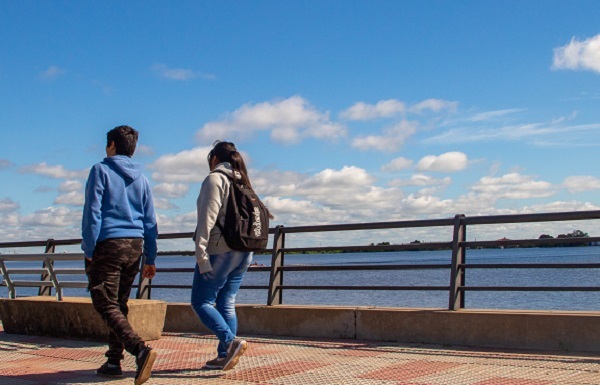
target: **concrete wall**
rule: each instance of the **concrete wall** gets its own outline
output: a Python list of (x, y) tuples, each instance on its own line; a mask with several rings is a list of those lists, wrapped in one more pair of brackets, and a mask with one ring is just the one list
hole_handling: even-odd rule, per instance
[[(93, 307), (90, 298), (74, 297), (66, 297), (61, 301), (57, 301), (55, 297), (45, 296), (36, 296), (13, 299), (0, 299), (0, 314), (4, 330), (8, 333), (71, 338), (101, 341), (106, 341), (108, 337), (108, 329), (99, 315)], [(136, 332), (145, 340), (155, 340), (160, 338), (163, 329), (167, 305), (164, 301), (150, 300), (130, 300), (128, 304), (129, 310), (128, 320)]]
[[(238, 305), (239, 335), (263, 335), (301, 337), (316, 337), (422, 343), (462, 346), (592, 352), (600, 352), (600, 312), (515, 311), (465, 310), (456, 311), (425, 309), (354, 307), (302, 306), (283, 305), (270, 307), (257, 305)], [(168, 303), (165, 331), (207, 333), (207, 329), (202, 325), (188, 304)]]
[[(264, 335), (288, 337), (305, 337), (370, 340), (480, 347), (590, 352), (600, 352), (600, 312), (518, 311), (466, 310), (455, 311), (427, 309), (311, 306), (280, 305), (271, 307), (262, 305), (238, 305), (239, 335)], [(11, 333), (30, 334), (104, 340), (107, 330), (102, 321), (92, 308), (89, 298), (69, 298), (59, 303), (52, 297), (29, 297), (14, 300), (0, 299), (0, 313), (5, 331)], [(168, 303), (152, 300), (130, 300), (130, 321), (146, 340), (159, 338), (161, 331), (175, 332), (210, 333), (201, 323), (188, 303)]]

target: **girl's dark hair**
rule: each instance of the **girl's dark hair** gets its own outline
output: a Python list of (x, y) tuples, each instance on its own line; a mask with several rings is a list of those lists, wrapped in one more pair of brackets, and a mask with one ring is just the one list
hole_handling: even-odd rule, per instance
[[(220, 163), (225, 162), (230, 162), (235, 175), (236, 171), (240, 173), (241, 177), (240, 183), (251, 189), (253, 189), (249, 179), (247, 169), (244, 160), (232, 142), (219, 141), (214, 144), (213, 149), (209, 152), (208, 157), (209, 162), (214, 155)], [(233, 179), (237, 181), (236, 178)]]
[(116, 155), (125, 155), (130, 157), (134, 154), (136, 147), (138, 139), (138, 132), (130, 126), (122, 125), (114, 128), (107, 133), (107, 148), (113, 142), (115, 143)]

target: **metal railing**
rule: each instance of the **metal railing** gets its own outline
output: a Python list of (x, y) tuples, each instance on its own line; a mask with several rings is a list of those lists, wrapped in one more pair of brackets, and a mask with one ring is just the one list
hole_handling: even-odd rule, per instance
[[(467, 270), (478, 269), (600, 269), (600, 263), (560, 263), (476, 264), (467, 262), (467, 250), (471, 248), (497, 247), (544, 246), (600, 242), (600, 237), (504, 240), (490, 241), (467, 241), (467, 226), (571, 221), (600, 220), (600, 211), (571, 212), (467, 217), (463, 215), (442, 219), (290, 227), (278, 226), (269, 230), (273, 237), (272, 248), (268, 250), (271, 256), (271, 266), (250, 267), (249, 272), (269, 272), (269, 282), (264, 285), (245, 285), (241, 289), (261, 289), (267, 291), (267, 306), (283, 304), (283, 293), (287, 290), (327, 290), (448, 291), (448, 310), (465, 308), (465, 291), (561, 291), (600, 292), (600, 287), (592, 286), (468, 286), (466, 282)], [(24, 242), (0, 243), (0, 250), (8, 248), (45, 246), (45, 254), (28, 254), (0, 255), (0, 269), (11, 298), (16, 298), (15, 287), (20, 286), (40, 287), (39, 295), (49, 295), (49, 288), (55, 288), (58, 300), (62, 299), (62, 289), (69, 287), (87, 287), (87, 282), (59, 281), (57, 275), (84, 273), (83, 269), (60, 270), (53, 268), (53, 261), (83, 259), (83, 254), (54, 254), (55, 246), (79, 244), (81, 240), (50, 240), (42, 242)], [(286, 235), (306, 233), (385, 230), (394, 229), (434, 228), (447, 227), (451, 240), (442, 242), (428, 242), (399, 245), (341, 246), (311, 247), (286, 247)], [(284, 272), (350, 271), (351, 270), (448, 270), (448, 281), (439, 285), (415, 285), (395, 286), (373, 285), (287, 285), (284, 280)], [(284, 262), (286, 253), (392, 251), (414, 250), (448, 250), (451, 254), (451, 263), (413, 264), (403, 264), (320, 265), (286, 266)], [(151, 280), (140, 278), (136, 298), (151, 298), (152, 289), (190, 289), (192, 285), (166, 284), (153, 284)], [(4, 261), (35, 260), (43, 261), (43, 269), (16, 270), (6, 268)], [(160, 240), (190, 239), (193, 233), (171, 233), (158, 235)], [(16, 274), (40, 274), (40, 281), (16, 281), (11, 277)], [(157, 273), (192, 273), (194, 268), (158, 268)], [(158, 254), (164, 256), (183, 255), (193, 256), (193, 251), (162, 251)]]

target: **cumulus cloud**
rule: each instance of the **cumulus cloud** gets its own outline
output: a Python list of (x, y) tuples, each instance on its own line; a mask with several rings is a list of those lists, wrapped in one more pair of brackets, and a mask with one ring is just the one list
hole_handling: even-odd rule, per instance
[(554, 49), (553, 66), (554, 69), (585, 70), (595, 71), (600, 73), (600, 34), (595, 36), (581, 41), (573, 37), (570, 43), (564, 46), (560, 47)]
[(211, 143), (218, 138), (245, 138), (257, 131), (270, 131), (272, 139), (280, 143), (289, 144), (296, 143), (305, 138), (332, 139), (346, 136), (346, 128), (342, 125), (331, 121), (327, 112), (320, 112), (306, 100), (299, 96), (294, 96), (287, 99), (271, 102), (266, 102), (255, 104), (247, 104), (227, 115), (223, 120), (206, 123), (196, 134), (197, 139), (202, 143)]
[(585, 191), (600, 190), (600, 179), (596, 177), (592, 176), (572, 176), (566, 178), (563, 183), (563, 185), (569, 192), (574, 193), (584, 192)]
[(201, 78), (205, 80), (213, 80), (217, 77), (213, 74), (198, 72), (189, 69), (177, 68), (170, 68), (163, 64), (157, 64), (152, 66), (152, 70), (160, 76), (164, 78), (172, 80), (183, 81), (190, 80), (196, 78)]
[(63, 192), (82, 191), (83, 189), (83, 184), (81, 181), (75, 180), (69, 180), (62, 182), (59, 186), (59, 191)]
[(180, 183), (162, 183), (157, 185), (153, 189), (155, 195), (160, 196), (171, 198), (179, 198), (184, 196), (190, 191), (190, 186), (186, 184)]
[(154, 206), (156, 209), (165, 210), (177, 209), (179, 207), (175, 205), (169, 200), (165, 198), (155, 197), (154, 200)]
[(555, 194), (555, 189), (551, 183), (543, 181), (536, 181), (533, 177), (516, 173), (511, 173), (498, 177), (482, 177), (476, 184), (472, 186), (471, 190), (476, 193), (492, 197), (495, 199), (521, 199), (549, 197)]
[(431, 155), (423, 157), (417, 164), (416, 168), (420, 171), (447, 172), (455, 172), (460, 171), (466, 168), (468, 163), (467, 155), (461, 152), (448, 152), (437, 156)]
[(404, 112), (407, 109), (404, 103), (395, 99), (391, 99), (387, 100), (383, 100), (373, 105), (362, 102), (358, 102), (346, 110), (345, 110), (340, 113), (340, 117), (349, 120), (366, 120), (394, 116)]
[(60, 179), (85, 179), (89, 171), (87, 170), (67, 170), (61, 165), (54, 165), (56, 166), (49, 165), (44, 162), (32, 165), (30, 165), (21, 167), (20, 171), (21, 173), (36, 174), (46, 176), (51, 178)]
[(0, 213), (8, 213), (13, 212), (19, 209), (20, 207), (19, 203), (12, 200), (13, 199), (7, 198), (2, 198), (4, 199), (0, 199)]
[(49, 207), (37, 211), (22, 218), (21, 220), (21, 224), (29, 226), (56, 227), (66, 227), (75, 226), (81, 223), (81, 210), (72, 210), (65, 207)]
[(85, 201), (84, 195), (82, 191), (69, 191), (56, 197), (53, 204), (61, 204), (75, 206), (83, 206)]
[(398, 179), (391, 181), (389, 185), (396, 186), (445, 186), (451, 184), (451, 178), (447, 177), (440, 179), (435, 178), (424, 174), (413, 174), (409, 180)]
[(412, 167), (413, 161), (409, 159), (402, 157), (398, 157), (386, 164), (381, 167), (381, 170), (385, 172), (391, 172), (400, 171)]
[(45, 70), (40, 73), (40, 77), (47, 80), (51, 80), (56, 78), (66, 73), (66, 70), (63, 69), (57, 66), (50, 66)]
[(388, 152), (392, 152), (398, 150), (405, 142), (409, 138), (417, 132), (418, 123), (406, 120), (402, 120), (393, 126), (383, 130), (382, 135), (378, 135), (360, 136), (355, 138), (352, 143), (352, 146), (362, 151), (373, 150)]
[(161, 156), (153, 163), (148, 166), (150, 169), (155, 170), (152, 174), (152, 178), (158, 182), (173, 183), (188, 183), (201, 182), (209, 172), (207, 156), (212, 147), (197, 147), (190, 150), (185, 150), (175, 154), (169, 154)]
[(421, 113), (425, 111), (440, 112), (444, 110), (448, 110), (450, 112), (455, 112), (458, 106), (458, 102), (449, 101), (438, 99), (428, 99), (416, 104), (410, 108), (410, 112)]

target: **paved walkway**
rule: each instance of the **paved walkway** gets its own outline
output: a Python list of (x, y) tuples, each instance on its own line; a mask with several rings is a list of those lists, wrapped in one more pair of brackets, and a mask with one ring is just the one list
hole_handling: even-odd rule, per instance
[[(521, 351), (477, 350), (425, 345), (311, 339), (247, 338), (249, 349), (234, 369), (226, 372), (202, 370), (203, 363), (214, 356), (216, 341), (213, 337), (188, 334), (167, 334), (151, 344), (159, 352), (152, 376), (147, 385), (194, 384), (237, 384), (286, 385), (315, 384), (438, 385), (442, 384), (461, 385), (571, 385), (600, 384), (600, 355), (555, 354)], [(105, 345), (93, 342), (5, 334), (0, 328), (0, 385), (79, 384), (133, 384), (134, 362), (130, 355), (124, 362), (124, 378), (111, 380), (96, 376), (95, 371), (104, 361)]]

